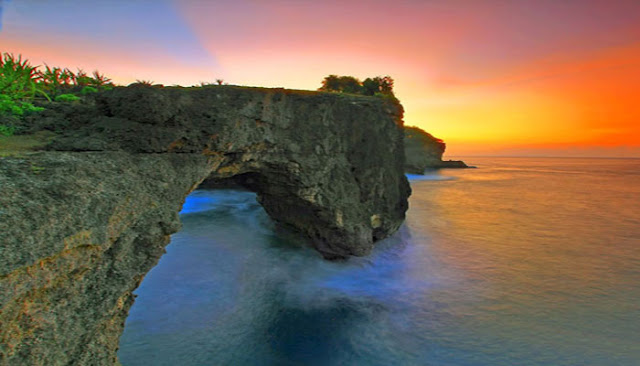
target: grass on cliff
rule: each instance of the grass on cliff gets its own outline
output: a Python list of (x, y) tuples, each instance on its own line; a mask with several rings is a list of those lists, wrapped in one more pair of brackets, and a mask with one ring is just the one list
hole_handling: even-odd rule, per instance
[(20, 55), (0, 52), (0, 136), (3, 140), (14, 135), (17, 131), (15, 122), (30, 114), (41, 112), (45, 107), (47, 102), (73, 102), (81, 100), (83, 96), (112, 88), (115, 86), (109, 78), (95, 70), (90, 76), (80, 68), (76, 73), (67, 68), (51, 67), (47, 65), (43, 68), (39, 66), (34, 66)]

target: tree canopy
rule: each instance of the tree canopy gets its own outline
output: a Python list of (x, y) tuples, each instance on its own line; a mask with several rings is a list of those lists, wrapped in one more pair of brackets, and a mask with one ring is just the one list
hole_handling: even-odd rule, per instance
[(368, 78), (362, 81), (352, 76), (346, 76), (330, 75), (325, 77), (319, 90), (322, 91), (338, 92), (356, 94), (367, 95), (371, 96), (379, 94), (393, 96), (393, 92), (394, 80), (389, 76), (377, 76), (373, 78)]
[(393, 91), (394, 81), (390, 76), (386, 76), (382, 77), (378, 76), (377, 77), (365, 79), (362, 84), (363, 88), (363, 94), (368, 95), (374, 95), (378, 93), (393, 95)]

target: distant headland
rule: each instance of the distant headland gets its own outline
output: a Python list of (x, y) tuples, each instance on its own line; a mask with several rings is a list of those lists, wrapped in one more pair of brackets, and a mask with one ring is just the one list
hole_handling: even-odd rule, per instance
[(469, 168), (469, 166), (462, 161), (451, 160), (443, 161), (442, 157), (446, 149), (446, 145), (443, 140), (437, 138), (425, 131), (417, 127), (404, 126), (405, 172), (413, 174), (422, 174), (427, 169), (454, 168)]

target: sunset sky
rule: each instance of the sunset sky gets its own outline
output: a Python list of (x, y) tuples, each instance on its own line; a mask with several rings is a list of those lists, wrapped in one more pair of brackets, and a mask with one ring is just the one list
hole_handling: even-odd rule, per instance
[(597, 156), (640, 157), (640, 0), (428, 0), (390, 1), (246, 0), (220, 1), (121, 0), (87, 1), (79, 0), (1, 0), (0, 51), (22, 54), (34, 63), (102, 71), (116, 82), (125, 85), (138, 79), (168, 84), (192, 85), (221, 78), (231, 84), (317, 90), (323, 77), (330, 74), (351, 75), (361, 78), (388, 74), (396, 80), (395, 93), (406, 109), (405, 124), (418, 126), (447, 141), (449, 156), (486, 155)]

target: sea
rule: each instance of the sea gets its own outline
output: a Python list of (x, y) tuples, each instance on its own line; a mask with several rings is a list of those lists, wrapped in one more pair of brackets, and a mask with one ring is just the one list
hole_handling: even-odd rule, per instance
[(257, 202), (254, 193), (237, 190), (196, 190), (188, 197), (181, 213), (184, 228), (173, 236), (165, 254), (134, 293), (138, 296), (127, 319), (118, 354), (122, 366), (282, 365), (640, 365), (640, 159), (532, 158), (468, 158), (464, 160), (477, 169), (427, 171), (425, 175), (408, 175), (413, 190), (405, 223), (395, 235), (378, 243), (371, 255), (342, 261), (326, 261), (306, 245), (303, 238), (276, 225)]

